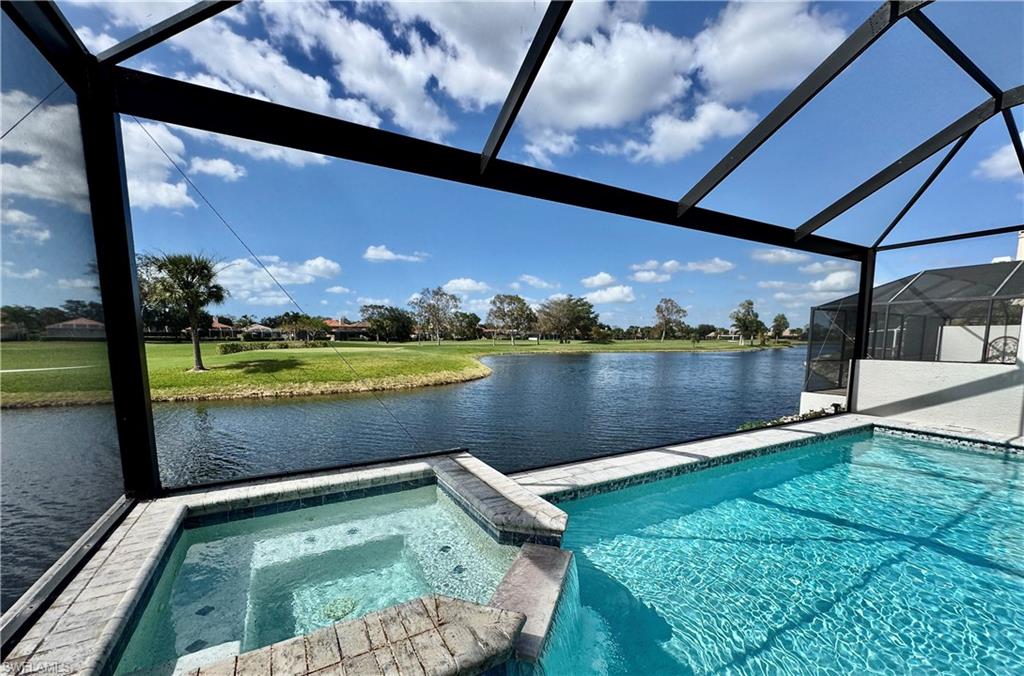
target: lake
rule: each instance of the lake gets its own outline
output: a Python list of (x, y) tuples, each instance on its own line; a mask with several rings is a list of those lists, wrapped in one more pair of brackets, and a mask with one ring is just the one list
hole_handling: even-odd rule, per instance
[(794, 348), (747, 352), (699, 353), (672, 352), (502, 355), (482, 359), (494, 371), (490, 377), (467, 383), (396, 392), (311, 398), (156, 404), (154, 414), (163, 482), (173, 486), (290, 470), (383, 459), (425, 451), (464, 447), (499, 470), (507, 472), (733, 431), (743, 422), (795, 413), (798, 408), (805, 350)]
[[(502, 355), (482, 359), (494, 371), (490, 377), (466, 383), (406, 391), (310, 398), (153, 404), (153, 410), (162, 479), (169, 486), (384, 459), (425, 451), (464, 447), (501, 471), (508, 472), (730, 432), (744, 422), (796, 413), (804, 374), (804, 348), (744, 352), (702, 353), (669, 352)], [(53, 409), (3, 410), (3, 601), (4, 609), (121, 494), (119, 464), (111, 427), (112, 414), (108, 405)], [(95, 457), (85, 457), (75, 439), (88, 438)]]

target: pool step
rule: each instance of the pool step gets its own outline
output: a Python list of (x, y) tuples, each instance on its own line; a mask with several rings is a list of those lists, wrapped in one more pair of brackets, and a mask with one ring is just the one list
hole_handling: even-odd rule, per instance
[(369, 614), (359, 619), (334, 624), (307, 635), (290, 639), (205, 666), (189, 673), (193, 676), (266, 676), (320, 674), (354, 674), (372, 676), (397, 673), (407, 674), (433, 674), (437, 676), (468, 676), (482, 673), (512, 658), (526, 618), (523, 613), (469, 602), (439, 595), (431, 595)]

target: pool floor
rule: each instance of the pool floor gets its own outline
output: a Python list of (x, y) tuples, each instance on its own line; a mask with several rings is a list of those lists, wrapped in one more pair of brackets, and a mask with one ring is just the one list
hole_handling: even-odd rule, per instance
[(438, 593), (481, 603), (487, 603), (517, 553), (516, 547), (499, 545), (434, 485), (410, 490), (184, 530), (133, 633), (116, 672), (177, 673), (302, 634), (431, 593)]
[(560, 504), (570, 517), (563, 545), (575, 551), (579, 598), (562, 600), (579, 606), (559, 609), (558, 632), (541, 661), (546, 674), (788, 673), (793, 674), (909, 673), (1024, 674), (1024, 460), (1014, 457), (877, 433), (861, 433), (685, 476)]

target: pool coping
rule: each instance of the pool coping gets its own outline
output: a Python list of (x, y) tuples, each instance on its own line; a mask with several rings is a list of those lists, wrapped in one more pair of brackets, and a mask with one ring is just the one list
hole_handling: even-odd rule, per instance
[(1024, 454), (1024, 437), (992, 434), (977, 430), (949, 425), (925, 425), (917, 422), (859, 414), (838, 414), (815, 419), (695, 441), (552, 466), (511, 474), (512, 478), (525, 488), (554, 504), (651, 482), (803, 446), (817, 441), (875, 429), (933, 439), (966, 446), (987, 448), (1015, 455)]
[(466, 452), (457, 452), (427, 459), (389, 462), (355, 469), (322, 472), (291, 479), (256, 480), (236, 486), (189, 492), (137, 504), (12, 650), (2, 665), (6, 675), (46, 670), (56, 673), (107, 674), (116, 669), (115, 659), (121, 654), (167, 559), (185, 527), (208, 525), (436, 484), (497, 541), (507, 544), (559, 544), (567, 518), (563, 512)]

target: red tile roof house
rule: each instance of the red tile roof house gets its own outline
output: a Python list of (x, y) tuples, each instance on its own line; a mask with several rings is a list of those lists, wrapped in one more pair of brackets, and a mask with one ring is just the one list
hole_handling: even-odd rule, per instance
[(342, 340), (355, 338), (364, 339), (368, 338), (370, 334), (370, 325), (366, 322), (361, 322), (347, 323), (334, 319), (327, 319), (323, 321), (335, 340)]
[(104, 323), (81, 317), (71, 320), (50, 324), (45, 327), (45, 338), (51, 338), (105, 339), (105, 328)]
[(213, 317), (211, 327), (208, 334), (212, 337), (215, 335), (222, 338), (226, 336), (229, 337), (234, 337), (237, 330), (234, 326), (223, 324), (218, 317)]

